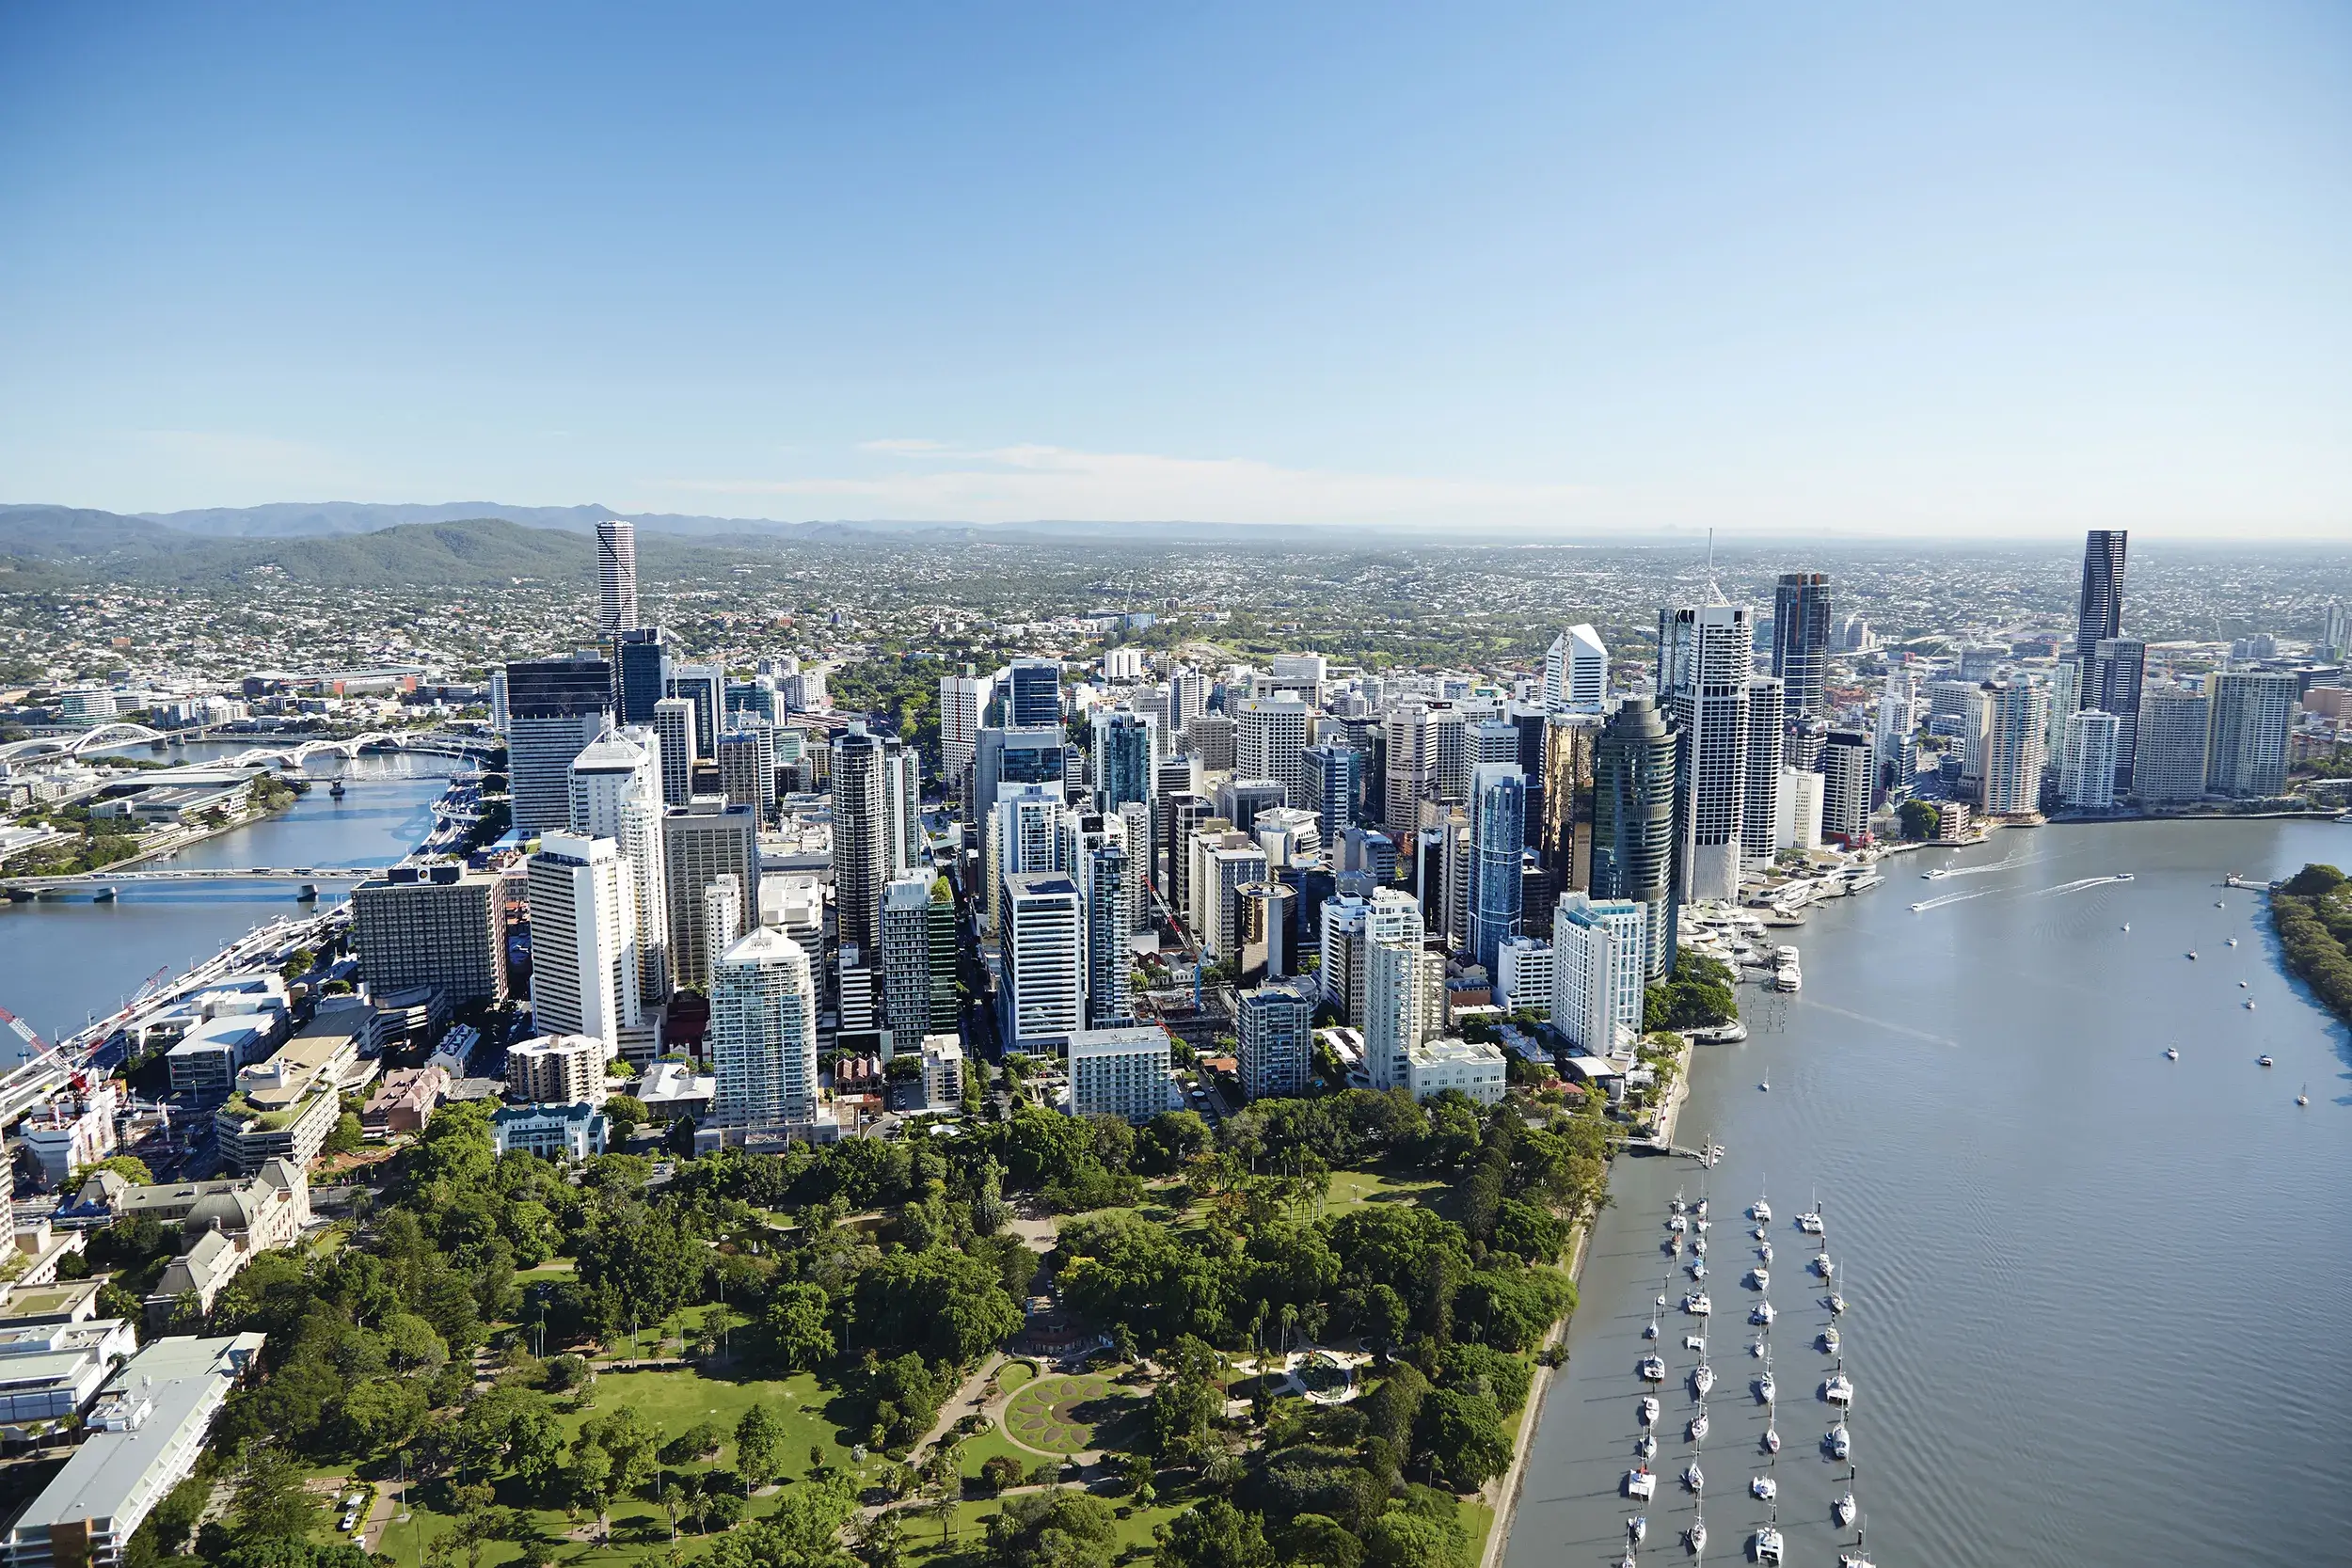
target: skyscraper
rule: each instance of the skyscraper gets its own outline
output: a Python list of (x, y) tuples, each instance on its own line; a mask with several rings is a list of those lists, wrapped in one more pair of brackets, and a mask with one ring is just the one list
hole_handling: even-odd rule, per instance
[(1406, 1059), (1410, 1053), (1439, 1033), (1442, 1025), (1442, 965), (1438, 956), (1424, 949), (1417, 940), (1369, 942), (1365, 954), (1365, 1015), (1360, 1025), (1365, 1037), (1366, 1065), (1375, 1089), (1407, 1087)]
[(1365, 753), (1345, 746), (1327, 743), (1308, 748), (1301, 758), (1302, 806), (1316, 813), (1321, 839), (1327, 851), (1338, 845), (1344, 831), (1355, 825), (1363, 787)]
[[(1826, 681), (1832, 622), (1828, 576), (1822, 573), (1794, 572), (1780, 575), (1776, 590), (1772, 632), (1772, 674), (1783, 682), (1785, 717), (1792, 721), (1805, 716), (1827, 718)], [(1810, 768), (1814, 759), (1809, 755), (1789, 758), (1789, 766)]]
[(425, 866), (403, 865), (356, 886), (350, 898), (352, 943), (364, 981), (379, 994), (430, 984), (455, 1006), (477, 1001), (503, 1002), (508, 995), (503, 897), (498, 874), (468, 872), (460, 863), (437, 862)]
[(2075, 809), (2104, 810), (2112, 806), (2116, 799), (2120, 721), (2116, 715), (2098, 708), (2085, 708), (2068, 716), (2063, 761), (2060, 772), (2060, 796), (2065, 806)]
[(1062, 783), (1066, 775), (1063, 732), (1058, 724), (1012, 728), (987, 726), (978, 733), (972, 792), (974, 821), (985, 824), (994, 805), (999, 788), (1009, 784)]
[(2205, 788), (2207, 736), (2210, 704), (2204, 693), (2164, 685), (2144, 689), (2135, 733), (2134, 792), (2148, 804), (2180, 803), (2201, 800)]
[(745, 921), (740, 882), (733, 873), (723, 873), (711, 878), (703, 887), (699, 923), (706, 958), (712, 967), (711, 972), (695, 976), (696, 982), (707, 996), (714, 979), (718, 960), (737, 939), (739, 933), (759, 924)]
[(536, 1033), (590, 1036), (617, 1052), (622, 1031), (639, 1023), (637, 936), (628, 866), (613, 840), (550, 830), (526, 865), (532, 912), (532, 1007)]
[(502, 736), (508, 734), (510, 726), (510, 712), (508, 697), (508, 675), (503, 666), (495, 666), (488, 673), (488, 687), (487, 703), (490, 725), (493, 731)]
[(668, 877), (672, 970), (681, 984), (709, 974), (711, 945), (704, 922), (704, 890), (723, 874), (737, 878), (742, 917), (735, 935), (739, 936), (758, 923), (760, 874), (755, 816), (749, 808), (727, 804), (722, 796), (694, 796), (687, 807), (669, 807), (662, 820), (663, 848)]
[(748, 725), (725, 732), (717, 740), (716, 754), (723, 793), (730, 803), (748, 806), (759, 815), (763, 821), (773, 815), (777, 798), (772, 731), (764, 725)]
[(1746, 781), (1741, 811), (1741, 860), (1751, 867), (1769, 866), (1774, 855), (1780, 812), (1786, 725), (1785, 690), (1778, 677), (1753, 677), (1749, 684), (1749, 738), (1745, 762)]
[(810, 1122), (815, 1118), (818, 1083), (817, 1000), (810, 962), (800, 945), (774, 929), (756, 927), (729, 945), (713, 964), (709, 1026), (716, 1074), (712, 1118), (723, 1126), (770, 1127)]
[(833, 832), (832, 854), (838, 940), (843, 946), (855, 945), (867, 955), (880, 953), (881, 890), (893, 873), (889, 844), (893, 831), (888, 807), (882, 738), (869, 733), (863, 720), (853, 720), (833, 744), (832, 769)]
[(1749, 685), (1754, 632), (1746, 608), (1717, 604), (1661, 610), (1656, 688), (1681, 751), (1675, 769), (1679, 843), (1675, 864), (1677, 895), (1682, 901), (1733, 900), (1738, 894), (1744, 804), (1748, 796)]
[(1562, 896), (1556, 906), (1552, 930), (1553, 979), (1549, 1019), (1571, 1045), (1589, 1054), (1630, 1053), (1642, 1031), (1648, 963), (1645, 949), (1647, 912), (1641, 904), (1622, 899), (1597, 900), (1572, 892)]
[(1003, 689), (1007, 705), (1006, 725), (1017, 728), (1050, 727), (1058, 731), (1061, 723), (1060, 686), (1061, 669), (1057, 660), (1039, 658), (1024, 658), (1011, 661), (1003, 674)]
[(1903, 671), (1890, 672), (1882, 689), (1872, 744), (1877, 775), (1874, 784), (1873, 804), (1883, 803), (1892, 791), (1909, 788), (1913, 770), (1913, 736), (1917, 726), (1917, 694), (1915, 680)]
[(1295, 807), (1304, 804), (1303, 760), (1313, 732), (1313, 710), (1306, 702), (1288, 698), (1250, 699), (1241, 702), (1236, 714), (1234, 773), (1240, 778), (1274, 780), (1283, 785), (1284, 804)]
[(1481, 763), (1475, 770), (1471, 786), (1470, 835), (1472, 861), (1468, 915), (1468, 946), (1474, 961), (1494, 974), (1500, 944), (1518, 933), (1521, 914), (1525, 782), (1516, 763)]
[(2080, 592), (2074, 654), (2087, 661), (2093, 657), (2100, 640), (2121, 637), (2128, 531), (2121, 530), (2090, 530), (2087, 534)]
[(1644, 958), (1649, 980), (1663, 979), (1677, 958), (1679, 895), (1674, 863), (1677, 847), (1677, 739), (1649, 696), (1628, 697), (1604, 725), (1593, 749), (1590, 876), (1587, 890), (1594, 898), (1631, 900), (1645, 910)]
[(612, 724), (612, 674), (610, 663), (596, 657), (510, 662), (507, 668), (509, 720), (509, 779), (513, 825), (526, 835), (564, 829), (569, 815), (569, 770), (573, 760)]
[(1987, 813), (1997, 816), (2025, 814), (2036, 808), (2043, 767), (2047, 694), (2041, 687), (2016, 682), (1987, 683), (1983, 688), (1983, 722), (1979, 802)]
[(1859, 731), (1833, 730), (1828, 733), (1819, 761), (1822, 800), (1821, 832), (1851, 848), (1867, 840), (1873, 805), (1876, 768), (1870, 737)]
[(1086, 1015), (1088, 1028), (1118, 1027), (1135, 1022), (1130, 995), (1131, 973), (1130, 941), (1134, 925), (1123, 825), (1114, 816), (1104, 824), (1105, 832), (1084, 835), (1092, 841), (1083, 854), (1087, 980)]
[(1597, 630), (1590, 624), (1577, 624), (1558, 635), (1548, 649), (1541, 693), (1543, 708), (1549, 712), (1576, 712), (1597, 715), (1604, 710), (1608, 685), (1608, 653)]
[(1095, 809), (1114, 814), (1121, 803), (1149, 802), (1153, 799), (1156, 766), (1161, 752), (1158, 726), (1150, 717), (1131, 711), (1097, 709), (1091, 717), (1093, 791)]
[(1597, 716), (1570, 712), (1547, 715), (1542, 733), (1539, 791), (1531, 786), (1530, 813), (1541, 812), (1532, 836), (1538, 862), (1550, 875), (1550, 885), (1562, 891), (1589, 888), (1594, 843), (1594, 769), (1597, 744), (1605, 724)]
[(978, 735), (993, 686), (993, 680), (977, 675), (973, 665), (965, 664), (960, 673), (940, 677), (939, 703), (939, 725), (942, 778), (951, 800), (968, 795), (970, 782), (966, 775), (975, 759)]
[(669, 679), (670, 695), (690, 700), (694, 705), (694, 759), (706, 761), (714, 760), (717, 737), (723, 728), (724, 668), (716, 664), (673, 663)]
[(596, 524), (598, 555), (599, 628), (609, 639), (639, 626), (636, 552), (633, 523), (619, 519), (607, 519)]
[(657, 705), (668, 695), (671, 668), (670, 649), (660, 626), (642, 626), (622, 631), (616, 641), (617, 683), (616, 689), (618, 718), (625, 724), (651, 724)]
[(957, 987), (957, 942), (953, 902), (945, 884), (927, 871), (914, 871), (891, 879), (883, 893), (881, 951), (884, 1021), (894, 1036), (894, 1050), (912, 1050), (930, 1035), (954, 1033), (958, 1027)]
[(2118, 721), (2113, 757), (2115, 771), (2112, 793), (2116, 799), (2130, 795), (2134, 790), (2133, 768), (2136, 732), (2145, 669), (2145, 642), (2132, 639), (2110, 637), (2100, 639), (2087, 666), (2078, 707), (2094, 709), (2114, 716)]
[(1249, 1099), (1303, 1095), (1311, 1072), (1314, 992), (1307, 984), (1294, 982), (1267, 984), (1241, 992), (1234, 1011), (1241, 1080)]
[(2218, 672), (2206, 674), (2205, 689), (2209, 704), (2205, 791), (2243, 799), (2266, 799), (2285, 792), (2288, 737), (2298, 695), (2298, 677), (2292, 672)]
[(667, 872), (661, 826), (663, 815), (659, 736), (646, 728), (607, 732), (573, 760), (570, 771), (569, 829), (578, 835), (614, 840), (628, 864), (639, 964), (636, 984), (641, 1009), (666, 999), (672, 988), (668, 935)]
[(1086, 942), (1083, 894), (1076, 879), (1065, 872), (1047, 872), (1006, 877), (1000, 933), (999, 1035), (1005, 1050), (1035, 1053), (1053, 1049), (1067, 1036), (1084, 1027)]
[(662, 697), (656, 702), (648, 723), (659, 740), (661, 773), (661, 796), (666, 806), (685, 806), (691, 798), (691, 777), (697, 739), (695, 704), (688, 697)]

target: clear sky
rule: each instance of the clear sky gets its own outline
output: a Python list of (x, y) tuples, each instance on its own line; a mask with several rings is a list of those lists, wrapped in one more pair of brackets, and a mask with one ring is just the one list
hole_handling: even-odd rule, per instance
[(2352, 538), (2352, 5), (2118, 5), (966, 6), (9, 5), (0, 8), (0, 498), (137, 510), (310, 499), (498, 500), (777, 517), (1186, 518), (1546, 531), (2057, 534), (2096, 525), (2173, 535)]

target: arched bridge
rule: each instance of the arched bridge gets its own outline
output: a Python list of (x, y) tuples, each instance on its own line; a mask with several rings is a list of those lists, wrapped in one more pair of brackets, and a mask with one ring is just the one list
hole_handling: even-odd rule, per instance
[(164, 738), (167, 734), (135, 722), (102, 723), (71, 736), (41, 736), (0, 745), (0, 762), (61, 757), (77, 757), (87, 752), (128, 743)]

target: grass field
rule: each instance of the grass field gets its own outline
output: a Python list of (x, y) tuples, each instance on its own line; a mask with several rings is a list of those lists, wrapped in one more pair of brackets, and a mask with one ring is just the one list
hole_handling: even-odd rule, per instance
[[(995, 1498), (958, 1504), (950, 1544), (943, 1544), (942, 1528), (938, 1521), (909, 1519), (905, 1560), (944, 1568), (946, 1563), (967, 1557), (976, 1563), (981, 1560), (980, 1547), (987, 1520), (1001, 1511), (1002, 1503)], [(1150, 1560), (1154, 1544), (1154, 1529), (1189, 1507), (1193, 1499), (1156, 1503), (1149, 1508), (1136, 1509), (1122, 1497), (1104, 1497), (1114, 1510), (1126, 1512), (1117, 1520), (1114, 1557), (1121, 1557), (1132, 1548), (1139, 1554), (1128, 1561)]]
[(1398, 1178), (1384, 1171), (1338, 1170), (1331, 1173), (1326, 1212), (1335, 1216), (1367, 1202), (1416, 1201), (1441, 1208), (1438, 1201), (1452, 1191), (1446, 1182), (1436, 1180)]
[(1114, 1443), (1140, 1404), (1132, 1395), (1120, 1391), (1108, 1375), (1091, 1373), (1075, 1376), (1053, 1376), (1026, 1386), (1013, 1397), (1006, 1411), (1006, 1428), (1018, 1443), (1043, 1453), (1071, 1453), (1102, 1447), (1107, 1440)]

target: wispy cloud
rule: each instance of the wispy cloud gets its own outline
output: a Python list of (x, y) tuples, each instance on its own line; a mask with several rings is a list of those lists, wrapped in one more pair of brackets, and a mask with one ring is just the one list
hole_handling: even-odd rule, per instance
[(695, 493), (798, 498), (818, 510), (842, 509), (898, 517), (1003, 521), (1043, 518), (1106, 520), (1200, 520), (1248, 523), (1473, 523), (1494, 526), (1538, 526), (1566, 522), (1595, 492), (1583, 486), (1295, 468), (1250, 458), (1196, 458), (1150, 453), (1092, 451), (1043, 444), (966, 448), (921, 438), (888, 438), (862, 442), (857, 451), (888, 465), (856, 464), (861, 471), (828, 475), (675, 481), (676, 488)]

